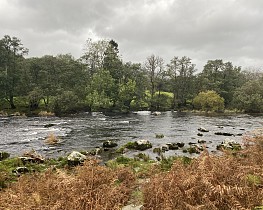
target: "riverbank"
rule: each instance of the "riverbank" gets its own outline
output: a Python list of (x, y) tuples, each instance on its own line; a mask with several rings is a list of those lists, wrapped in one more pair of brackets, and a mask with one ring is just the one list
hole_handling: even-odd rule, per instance
[[(263, 135), (245, 139), (245, 148), (236, 152), (227, 151), (221, 156), (213, 156), (205, 150), (196, 158), (176, 157), (164, 158), (159, 161), (154, 161), (143, 155), (133, 158), (122, 156), (108, 162), (102, 166), (99, 161), (93, 158), (88, 158), (81, 166), (70, 166), (65, 158), (45, 160), (45, 161), (25, 163), (24, 167), (32, 166), (30, 171), (24, 174), (15, 172), (12, 183), (7, 185), (0, 193), (0, 208), (5, 209), (121, 209), (127, 205), (134, 204), (140, 209), (191, 209), (195, 208), (204, 209), (231, 209), (235, 208), (254, 209), (261, 209), (263, 196), (262, 188), (263, 184), (263, 158)], [(1, 160), (1, 178), (6, 177), (3, 165), (12, 171), (14, 167), (22, 167), (20, 160), (14, 158)]]

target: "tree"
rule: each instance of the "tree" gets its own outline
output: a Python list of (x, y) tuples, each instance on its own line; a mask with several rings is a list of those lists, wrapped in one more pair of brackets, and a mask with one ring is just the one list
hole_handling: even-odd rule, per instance
[(88, 39), (86, 42), (83, 56), (81, 57), (81, 61), (85, 64), (87, 72), (90, 78), (92, 77), (94, 73), (103, 68), (104, 63), (104, 59), (106, 55), (106, 51), (109, 46), (109, 41), (103, 39), (95, 42), (92, 41), (92, 39)]
[(101, 110), (108, 109), (113, 106), (112, 96), (113, 92), (114, 84), (114, 80), (111, 76), (109, 71), (102, 69), (101, 70), (94, 74), (92, 80), (91, 84), (87, 91), (87, 95), (86, 99), (87, 103), (92, 111), (96, 111)]
[(223, 60), (209, 60), (205, 66), (204, 67), (203, 71), (199, 76), (199, 81), (200, 87), (199, 89), (203, 91), (206, 90), (213, 90), (220, 94), (225, 100), (225, 105), (230, 107), (233, 96), (235, 89), (239, 87), (243, 84), (244, 80), (244, 76), (241, 72), (241, 67), (237, 67), (235, 66), (230, 62), (228, 62), (224, 63)]
[(174, 57), (167, 66), (167, 75), (170, 79), (172, 92), (173, 92), (173, 108), (174, 110), (177, 106), (181, 107), (182, 106), (186, 106), (186, 103), (187, 99), (191, 99), (193, 97), (194, 93), (194, 81), (195, 77), (194, 75), (195, 69), (195, 65), (191, 63), (191, 59), (188, 57), (184, 56), (182, 58)]
[(263, 76), (259, 79), (255, 80), (251, 80), (247, 82), (241, 87), (237, 89), (234, 95), (234, 101), (235, 107), (246, 112), (250, 113), (263, 112), (263, 85), (262, 87), (263, 81)]
[(9, 35), (5, 35), (3, 39), (0, 40), (0, 76), (2, 81), (1, 83), (2, 95), (3, 93), (5, 99), (9, 102), (11, 108), (15, 110), (16, 107), (14, 103), (14, 97), (16, 93), (17, 87), (19, 81), (20, 69), (19, 63), (28, 52), (28, 51), (17, 37), (12, 37), (12, 39)]
[(130, 106), (131, 102), (134, 98), (135, 96), (135, 92), (136, 82), (130, 79), (129, 79), (127, 83), (120, 84), (119, 90), (118, 101), (118, 105), (121, 111), (126, 112), (130, 110)]
[(214, 91), (204, 91), (206, 92), (201, 92), (194, 98), (193, 103), (194, 107), (197, 109), (199, 109), (207, 112), (208, 111), (222, 111), (224, 108), (224, 99), (218, 94)]
[[(162, 76), (164, 72), (164, 61), (161, 57), (153, 55), (152, 55), (148, 57), (145, 63), (145, 68), (148, 74), (150, 82), (150, 90), (151, 100), (153, 100), (155, 92), (157, 88), (158, 84), (160, 84)], [(151, 105), (151, 109), (154, 109), (153, 104), (152, 102)], [(159, 89), (160, 91), (160, 86)]]

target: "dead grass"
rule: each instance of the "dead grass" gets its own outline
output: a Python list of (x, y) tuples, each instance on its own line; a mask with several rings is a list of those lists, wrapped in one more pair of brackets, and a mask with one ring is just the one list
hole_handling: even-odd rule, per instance
[(38, 116), (43, 117), (51, 117), (56, 115), (52, 112), (44, 111), (40, 111), (38, 114)]
[(151, 178), (149, 182), (143, 186), (144, 201), (144, 207), (148, 210), (163, 209), (167, 210), (182, 209), (190, 210), (199, 209), (209, 210), (218, 209), (222, 210), (235, 209), (252, 209), (257, 206), (261, 206), (263, 202), (263, 145), (262, 147), (263, 136), (248, 140), (254, 144), (247, 144), (247, 148), (241, 152), (233, 154), (227, 153), (222, 157), (210, 156), (207, 151), (187, 166), (183, 166), (180, 162), (176, 161), (173, 165), (171, 171), (164, 173), (158, 174)]
[(50, 133), (45, 140), (45, 143), (51, 145), (53, 145), (59, 143), (60, 139), (56, 136), (55, 137), (54, 133)]
[(22, 176), (17, 183), (12, 186), (5, 191), (1, 193), (0, 200), (0, 209), (19, 209), (23, 210), (34, 209), (61, 209), (65, 210), (80, 209), (104, 210), (118, 209), (128, 201), (135, 180), (133, 175), (129, 169), (121, 169), (114, 171), (111, 169), (98, 165), (96, 161), (92, 160), (79, 167), (78, 166), (73, 174), (68, 174), (62, 171), (57, 171), (55, 172), (50, 170), (45, 173), (32, 176)]

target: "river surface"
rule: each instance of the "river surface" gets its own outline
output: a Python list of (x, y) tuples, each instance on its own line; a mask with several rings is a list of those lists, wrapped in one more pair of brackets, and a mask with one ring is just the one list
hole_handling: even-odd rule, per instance
[[(126, 115), (105, 115), (102, 113), (85, 113), (72, 117), (64, 117), (60, 118), (54, 117), (0, 117), (0, 151), (4, 151), (9, 152), (13, 156), (21, 155), (25, 152), (32, 150), (32, 149), (47, 157), (63, 156), (74, 150), (81, 151), (91, 150), (91, 149), (102, 146), (103, 141), (108, 140), (114, 140), (120, 146), (128, 142), (143, 139), (149, 140), (153, 145), (153, 147), (158, 147), (166, 143), (183, 142), (187, 145), (191, 142), (195, 143), (200, 139), (205, 140), (209, 151), (215, 151), (217, 145), (228, 137), (215, 135), (214, 132), (228, 132), (235, 135), (227, 138), (233, 139), (238, 142), (242, 142), (242, 136), (251, 135), (251, 131), (263, 127), (263, 115), (254, 116), (245, 114), (231, 115), (217, 115), (213, 116), (192, 114), (190, 113), (164, 112), (158, 116), (151, 115), (150, 112), (143, 111), (133, 113)], [(46, 145), (45, 138), (51, 134), (61, 137), (61, 142), (56, 145)], [(199, 127), (204, 127), (210, 131), (206, 133), (201, 137), (197, 136)], [(165, 137), (160, 139), (156, 138), (156, 134), (163, 134)], [(173, 154), (181, 152), (176, 151), (172, 151)], [(48, 127), (49, 123), (54, 126)]]

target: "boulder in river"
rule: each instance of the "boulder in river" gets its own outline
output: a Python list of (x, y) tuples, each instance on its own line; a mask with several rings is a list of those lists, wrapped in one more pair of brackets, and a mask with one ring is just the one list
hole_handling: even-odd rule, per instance
[(217, 148), (218, 150), (223, 149), (238, 150), (242, 149), (241, 148), (241, 145), (235, 141), (231, 139), (228, 138), (226, 139), (219, 145), (217, 145)]
[(106, 140), (108, 141), (103, 142), (103, 147), (106, 148), (112, 148), (117, 146), (119, 145), (115, 142), (111, 140)]
[(215, 132), (215, 135), (219, 135), (228, 136), (233, 136), (235, 135), (227, 132)]
[(177, 144), (176, 142), (177, 146), (181, 148), (184, 147), (185, 143), (181, 142), (177, 142)]
[(198, 142), (199, 144), (203, 144), (207, 142), (206, 141), (202, 139), (199, 139)]
[(204, 132), (209, 132), (209, 130), (205, 129), (207, 128), (201, 127), (197, 129), (199, 130), (197, 131)]
[(161, 115), (161, 112), (157, 111), (156, 111), (152, 113), (152, 115), (157, 116)]
[(75, 151), (74, 151), (67, 157), (68, 163), (68, 164), (72, 166), (81, 164), (82, 163), (87, 159), (87, 157), (79, 152)]
[(170, 151), (171, 150), (178, 150), (179, 149), (179, 145), (178, 147), (177, 143), (167, 143), (167, 145)]
[(147, 149), (152, 148), (152, 144), (147, 140), (138, 140), (134, 142), (129, 142), (124, 146), (129, 149), (133, 149), (142, 151)]
[(169, 146), (165, 144), (166, 145), (162, 145), (161, 148), (162, 152), (169, 151)]

